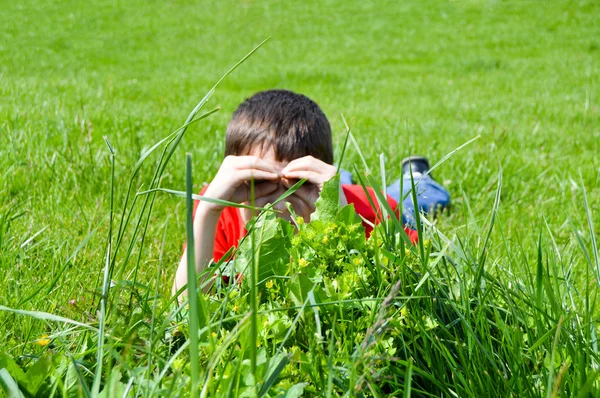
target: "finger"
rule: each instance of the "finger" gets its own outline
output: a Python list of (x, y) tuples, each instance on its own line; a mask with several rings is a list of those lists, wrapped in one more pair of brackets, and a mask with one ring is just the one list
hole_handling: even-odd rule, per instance
[(239, 170), (251, 169), (255, 169), (273, 173), (280, 175), (280, 171), (275, 165), (260, 158), (255, 156), (237, 156), (239, 157), (234, 157), (233, 164), (234, 167)]
[(312, 171), (329, 174), (334, 173), (335, 175), (336, 168), (333, 166), (311, 156), (307, 156), (291, 161), (282, 171), (282, 173), (292, 171), (305, 170)]
[(258, 181), (265, 180), (274, 182), (278, 182), (281, 178), (279, 174), (271, 172), (261, 170), (257, 169), (242, 169), (244, 170), (239, 170), (235, 172), (235, 178), (239, 181), (249, 181), (254, 180), (258, 186)]
[(311, 183), (317, 185), (321, 185), (332, 177), (332, 176), (322, 174), (318, 172), (314, 171), (302, 170), (296, 171), (287, 171), (283, 173), (283, 176), (288, 179), (294, 179), (292, 178), (301, 179), (305, 178)]

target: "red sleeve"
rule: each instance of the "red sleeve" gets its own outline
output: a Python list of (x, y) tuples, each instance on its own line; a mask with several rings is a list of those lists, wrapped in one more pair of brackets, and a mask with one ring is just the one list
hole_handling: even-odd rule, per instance
[[(341, 185), (348, 203), (354, 205), (356, 213), (372, 224), (378, 224), (382, 217), (382, 212), (379, 205), (375, 191), (369, 187), (366, 188), (370, 196), (368, 197), (365, 193), (363, 187), (359, 185)], [(405, 227), (405, 231), (413, 244), (418, 240), (418, 232)], [(395, 211), (397, 216), (399, 216), (397, 209), (398, 206), (395, 200), (388, 195), (386, 199), (392, 210)], [(373, 229), (370, 225), (363, 220), (363, 223), (367, 237), (370, 236)], [(374, 210), (372, 206), (369, 198), (370, 197), (375, 207)]]
[[(213, 258), (217, 263), (230, 248), (238, 246), (239, 239), (245, 234), (244, 226), (242, 222), (241, 218), (237, 209), (232, 207), (226, 207), (221, 214), (217, 226), (214, 245)], [(195, 218), (196, 211), (200, 201), (194, 201), (193, 217)], [(200, 191), (199, 195), (203, 195), (208, 187), (208, 184)]]

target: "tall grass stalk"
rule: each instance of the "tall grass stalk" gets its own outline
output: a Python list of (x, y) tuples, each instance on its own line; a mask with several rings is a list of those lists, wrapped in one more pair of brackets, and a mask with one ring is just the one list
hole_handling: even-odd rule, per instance
[(186, 205), (186, 223), (187, 245), (187, 270), (188, 280), (187, 287), (189, 308), (188, 317), (190, 332), (190, 342), (189, 349), (191, 368), (191, 397), (197, 397), (199, 391), (200, 367), (198, 347), (199, 313), (199, 308), (198, 291), (196, 282), (197, 278), (196, 267), (194, 238), (193, 215), (193, 205), (192, 194), (193, 190), (192, 177), (192, 169), (191, 154), (186, 154), (186, 190), (187, 194)]
[(149, 381), (153, 362), (154, 355), (153, 350), (155, 343), (155, 324), (157, 316), (157, 308), (159, 297), (161, 276), (163, 268), (164, 250), (167, 238), (167, 234), (170, 217), (167, 217), (165, 224), (159, 257), (159, 263), (155, 283), (154, 291), (152, 299), (152, 315), (150, 323), (150, 342), (148, 358), (148, 363), (146, 371), (146, 377)]
[(105, 141), (110, 153), (111, 174), (110, 179), (109, 222), (109, 226), (106, 250), (106, 255), (102, 288), (102, 295), (100, 305), (99, 317), (98, 321), (99, 323), (97, 353), (97, 366), (95, 371), (95, 375), (91, 393), (95, 396), (99, 394), (102, 377), (102, 373), (104, 358), (104, 333), (106, 325), (106, 309), (110, 283), (110, 276), (109, 278), (112, 240), (113, 211), (114, 205), (114, 195), (115, 151), (106, 136)]
[[(249, 346), (251, 366), (251, 373), (254, 379), (255, 393), (257, 393), (258, 383), (256, 369), (257, 371), (257, 343), (258, 327), (257, 323), (258, 301), (258, 288), (257, 283), (258, 275), (257, 256), (259, 255), (259, 251), (256, 245), (256, 233), (254, 227), (250, 233), (251, 247), (250, 276), (250, 290), (249, 294), (250, 306), (250, 325)], [(252, 207), (254, 207), (255, 193), (255, 182), (252, 178), (250, 185), (250, 195)], [(256, 217), (256, 214), (253, 209), (252, 214), (252, 218)]]
[(592, 247), (592, 251), (594, 258), (595, 270), (594, 274), (595, 274), (598, 285), (600, 286), (600, 263), (598, 247), (594, 230), (592, 217), (590, 207), (588, 203), (587, 194), (583, 179), (580, 171), (580, 180), (582, 189), (583, 199), (586, 215), (591, 243)]

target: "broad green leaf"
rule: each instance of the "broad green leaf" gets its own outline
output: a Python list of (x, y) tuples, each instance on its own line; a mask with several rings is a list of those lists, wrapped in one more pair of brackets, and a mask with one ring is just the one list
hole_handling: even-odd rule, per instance
[(295, 273), (291, 278), (288, 284), (291, 299), (296, 306), (301, 306), (305, 303), (308, 298), (308, 293), (315, 288), (315, 284), (309, 277), (304, 274), (300, 273)]
[(37, 360), (27, 371), (26, 376), (27, 380), (25, 384), (23, 385), (28, 392), (32, 395), (35, 395), (43, 384), (46, 379), (51, 373), (54, 369), (54, 365), (52, 357), (46, 356)]
[(271, 365), (268, 371), (268, 373), (265, 377), (265, 381), (262, 385), (259, 394), (259, 398), (265, 395), (276, 381), (279, 375), (290, 361), (290, 358), (288, 354), (279, 354), (272, 358), (271, 358), (269, 362)]
[(311, 220), (316, 220), (329, 221), (334, 219), (340, 207), (340, 176), (338, 174), (325, 183), (319, 198), (316, 202), (316, 209), (311, 218)]
[(0, 386), (5, 393), (8, 398), (19, 398), (24, 396), (19, 389), (17, 384), (15, 380), (14, 380), (6, 369), (7, 368), (0, 368)]
[(252, 231), (256, 240), (255, 245), (256, 252), (252, 252), (251, 239), (245, 239), (240, 246), (238, 258), (236, 260), (236, 271), (246, 275), (250, 269), (248, 265), (252, 259), (252, 256), (256, 256), (258, 271), (258, 277), (257, 282), (260, 283), (273, 276), (281, 276), (286, 273), (289, 256), (288, 251), (290, 238), (293, 234), (293, 228), (290, 223), (282, 219), (278, 218), (272, 213), (268, 214), (264, 214), (253, 224), (249, 224), (248, 229)]
[(282, 396), (285, 398), (297, 398), (303, 395), (304, 391), (304, 388), (309, 384), (305, 382), (302, 383), (299, 383), (294, 385), (288, 390), (286, 391), (285, 395)]
[(125, 391), (127, 386), (120, 382), (121, 377), (121, 373), (119, 368), (112, 369), (112, 371), (106, 383), (104, 388), (97, 397), (100, 398), (122, 397)]
[(0, 353), (0, 369), (6, 369), (7, 371), (18, 383), (23, 385), (27, 380), (26, 374), (16, 363), (10, 356), (4, 353)]
[(350, 204), (343, 207), (336, 216), (336, 220), (341, 223), (348, 224), (346, 225), (358, 224), (362, 226), (362, 221), (356, 212), (353, 204)]

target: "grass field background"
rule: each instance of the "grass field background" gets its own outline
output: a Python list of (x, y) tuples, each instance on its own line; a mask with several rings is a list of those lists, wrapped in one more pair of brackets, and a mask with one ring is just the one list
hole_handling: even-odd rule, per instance
[[(220, 85), (207, 108), (221, 106), (221, 111), (189, 129), (168, 168), (160, 186), (184, 190), (185, 152), (193, 154), (195, 189), (211, 179), (222, 157), (225, 126), (236, 105), (258, 90), (284, 87), (307, 95), (320, 104), (331, 122), (338, 151), (344, 138), (343, 113), (374, 171), (378, 169), (378, 154), (386, 154), (389, 183), (400, 175), (400, 159), (411, 154), (427, 155), (434, 163), (474, 136), (481, 137), (449, 159), (432, 174), (452, 192), (453, 209), (437, 223), (445, 235), (461, 237), (477, 247), (489, 220), (500, 171), (503, 182), (498, 221), (490, 245), (490, 264), (517, 262), (516, 273), (536, 258), (539, 235), (552, 232), (559, 252), (573, 265), (576, 274), (589, 268), (575, 235), (591, 250), (582, 190), (584, 186), (597, 230), (600, 214), (600, 3), (593, 1), (493, 1), (359, 2), (264, 2), (247, 0), (199, 4), (184, 2), (51, 2), (47, 1), (3, 2), (0, 17), (0, 268), (0, 304), (13, 308), (47, 282), (58, 276), (57, 288), (28, 302), (22, 308), (57, 313), (72, 317), (86, 317), (68, 304), (70, 300), (89, 302), (102, 268), (106, 241), (110, 168), (104, 135), (116, 149), (116, 205), (119, 209), (132, 168), (144, 150), (180, 126), (194, 106), (226, 70), (267, 37), (272, 39)], [(165, 264), (161, 277), (162, 293), (168, 293), (185, 236), (185, 208), (183, 200), (159, 195), (146, 234), (145, 252), (138, 279), (149, 284), (155, 277), (163, 228), (169, 216)], [(48, 326), (32, 319), (0, 313), (0, 350), (28, 353), (31, 346), (27, 342), (48, 331)], [(352, 146), (343, 164), (347, 169), (360, 160)], [(152, 170), (146, 165), (136, 184), (149, 183)], [(66, 261), (93, 230), (98, 229), (70, 263)]]

